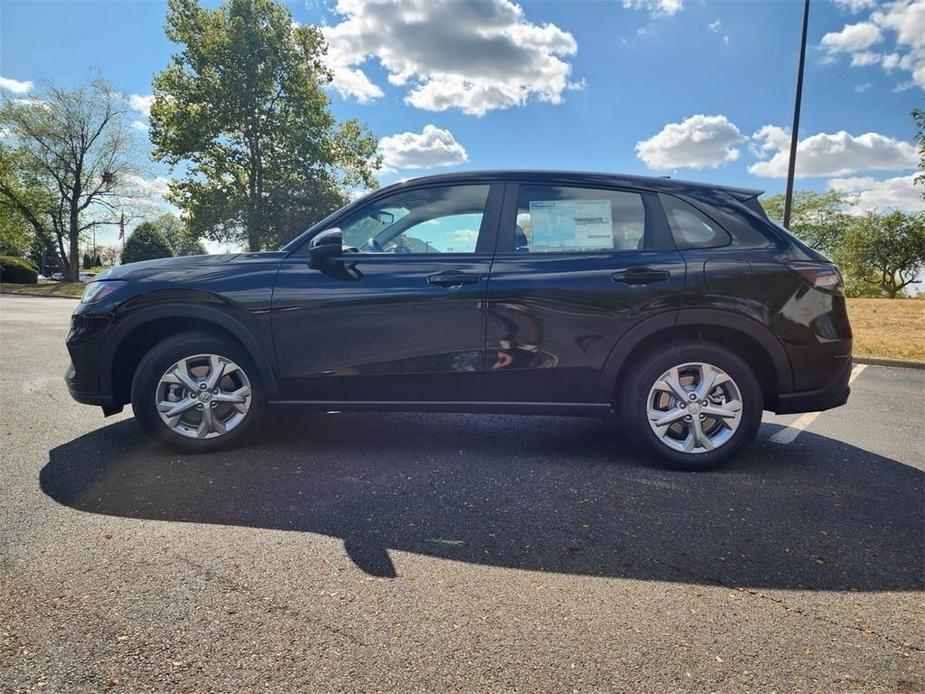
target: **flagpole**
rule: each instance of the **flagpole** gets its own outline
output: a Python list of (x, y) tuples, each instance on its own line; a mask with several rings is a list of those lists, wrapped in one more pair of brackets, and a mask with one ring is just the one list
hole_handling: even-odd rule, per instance
[(798, 139), (798, 134), (801, 106), (808, 22), (809, 8), (809, 0), (805, 0), (804, 5), (801, 44), (796, 89), (793, 121), (792, 126), (791, 139), (783, 221), (783, 226), (789, 230), (792, 206), (793, 190)]

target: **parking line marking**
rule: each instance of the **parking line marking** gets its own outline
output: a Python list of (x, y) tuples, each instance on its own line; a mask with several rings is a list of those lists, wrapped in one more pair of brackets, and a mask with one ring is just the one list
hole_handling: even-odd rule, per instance
[[(817, 419), (821, 412), (812, 412), (810, 413), (805, 413), (790, 425), (775, 433), (769, 440), (774, 443), (786, 445), (792, 443), (799, 435), (803, 431), (807, 428)], [(867, 365), (859, 364), (853, 367), (849, 380), (849, 386), (867, 367)]]

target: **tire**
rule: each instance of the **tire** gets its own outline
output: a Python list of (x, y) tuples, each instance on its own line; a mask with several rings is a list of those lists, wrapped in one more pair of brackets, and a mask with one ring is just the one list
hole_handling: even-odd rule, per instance
[[(699, 471), (715, 469), (723, 464), (752, 439), (760, 424), (763, 407), (763, 396), (759, 382), (750, 367), (732, 351), (715, 344), (687, 341), (654, 352), (638, 361), (622, 387), (617, 408), (632, 440), (639, 449), (665, 466), (678, 470)], [(667, 386), (670, 381), (679, 382), (687, 399), (683, 403), (677, 390)], [(717, 386), (707, 389), (707, 397), (700, 397), (712, 376)], [(698, 397), (691, 401), (691, 391)], [(678, 373), (670, 371), (680, 366)]]
[[(252, 435), (265, 408), (265, 395), (251, 357), (236, 343), (213, 334), (200, 332), (186, 332), (166, 338), (144, 355), (135, 371), (131, 391), (132, 406), (136, 419), (149, 434), (164, 445), (187, 453), (205, 453), (234, 447), (242, 444)], [(219, 376), (214, 388), (203, 388), (214, 372)], [(176, 410), (183, 408), (181, 413), (173, 414)]]

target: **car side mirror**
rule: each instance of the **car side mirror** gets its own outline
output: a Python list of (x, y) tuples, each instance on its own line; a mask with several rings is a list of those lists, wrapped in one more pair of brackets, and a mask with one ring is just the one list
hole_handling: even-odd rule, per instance
[(341, 256), (343, 253), (342, 230), (338, 228), (332, 228), (323, 231), (313, 237), (309, 243), (309, 266), (314, 269), (323, 269), (329, 266), (332, 260)]

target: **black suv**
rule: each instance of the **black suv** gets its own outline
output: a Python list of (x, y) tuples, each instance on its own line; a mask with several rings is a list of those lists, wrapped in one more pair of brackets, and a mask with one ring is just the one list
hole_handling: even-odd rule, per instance
[(653, 178), (563, 172), (479, 172), (421, 178), (384, 188), (332, 214), (278, 251), (164, 259), (119, 266), (96, 277), (75, 312), (67, 342), (73, 364), (65, 376), (73, 398), (113, 414), (130, 402), (142, 427), (160, 440), (189, 452), (209, 451), (239, 443), (255, 430), (267, 405), (297, 404), (324, 410), (383, 410), (612, 416), (640, 447), (668, 464), (687, 469), (710, 469), (729, 457), (754, 435), (764, 409), (784, 413), (824, 410), (847, 402), (852, 341), (840, 274), (832, 263), (768, 220), (757, 200), (758, 191)]

